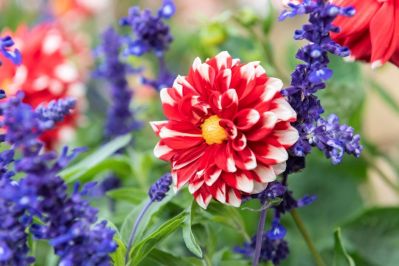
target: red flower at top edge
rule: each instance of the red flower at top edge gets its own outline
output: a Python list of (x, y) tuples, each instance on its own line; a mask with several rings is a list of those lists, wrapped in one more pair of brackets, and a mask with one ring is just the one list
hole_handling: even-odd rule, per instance
[(334, 22), (334, 25), (339, 26), (341, 30), (338, 34), (332, 34), (332, 38), (340, 44), (349, 48), (353, 59), (371, 62), (373, 68), (378, 67), (389, 61), (399, 67), (399, 0), (331, 0), (332, 3), (342, 7), (351, 6), (355, 8), (356, 12), (355, 16), (350, 18), (342, 16), (337, 17)]
[(277, 175), (285, 170), (285, 163), (288, 157), (287, 150), (298, 140), (298, 131), (289, 124), (296, 120), (296, 113), (280, 93), (282, 82), (278, 79), (268, 77), (258, 61), (242, 65), (238, 59), (232, 59), (228, 52), (222, 52), (203, 63), (196, 57), (187, 77), (178, 76), (175, 81), (173, 87), (163, 89), (160, 94), (164, 112), (168, 120), (151, 123), (153, 130), (161, 139), (154, 149), (155, 156), (171, 163), (174, 188), (179, 189), (186, 184), (200, 206), (206, 208), (212, 198), (233, 206), (240, 206), (242, 195), (258, 193), (264, 190), (269, 182), (275, 180)]

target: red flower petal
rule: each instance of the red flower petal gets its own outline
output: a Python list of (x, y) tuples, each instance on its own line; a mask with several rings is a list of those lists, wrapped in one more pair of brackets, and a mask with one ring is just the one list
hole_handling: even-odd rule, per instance
[(229, 146), (225, 144), (220, 144), (218, 146), (215, 158), (215, 162), (218, 167), (227, 172), (235, 172), (237, 169), (235, 165), (235, 164), (232, 153), (230, 150)]
[(242, 150), (243, 151), (238, 152), (234, 151), (233, 156), (235, 163), (237, 167), (243, 170), (252, 170), (256, 168), (257, 166), (257, 162), (256, 157), (252, 150), (248, 147), (247, 147)]
[(237, 114), (234, 120), (235, 124), (238, 129), (245, 130), (250, 128), (256, 124), (259, 120), (260, 119), (260, 115), (258, 111), (255, 109), (244, 109), (237, 113)]

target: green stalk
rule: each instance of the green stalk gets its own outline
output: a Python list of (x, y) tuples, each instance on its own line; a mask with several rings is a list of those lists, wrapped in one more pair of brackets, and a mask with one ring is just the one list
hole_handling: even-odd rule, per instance
[(369, 154), (364, 152), (362, 156), (370, 167), (374, 169), (385, 183), (391, 187), (398, 195), (399, 193), (399, 185), (392, 181), (384, 172), (375, 162), (375, 160), (371, 159)]
[(317, 266), (326, 266), (326, 265), (321, 256), (315, 247), (306, 229), (302, 220), (296, 210), (297, 209), (294, 209), (290, 212), (296, 225), (305, 241), (314, 259)]

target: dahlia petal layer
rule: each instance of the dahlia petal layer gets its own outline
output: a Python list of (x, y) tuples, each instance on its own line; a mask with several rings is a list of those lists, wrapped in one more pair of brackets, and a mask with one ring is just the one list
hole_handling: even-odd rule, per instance
[(150, 123), (160, 140), (154, 150), (155, 156), (171, 163), (173, 181), (175, 191), (187, 184), (189, 192), (193, 194), (198, 204), (205, 209), (213, 198), (222, 203), (238, 207), (241, 203), (242, 196), (260, 192), (266, 188), (268, 183), (274, 181), (285, 169), (285, 163), (288, 157), (287, 149), (297, 142), (298, 132), (289, 123), (296, 121), (296, 113), (280, 93), (282, 82), (275, 78), (268, 77), (258, 61), (242, 65), (238, 59), (234, 59), (225, 51), (203, 63), (196, 58), (187, 76), (178, 76), (175, 81), (173, 87), (163, 89), (160, 94), (164, 113), (168, 120)]

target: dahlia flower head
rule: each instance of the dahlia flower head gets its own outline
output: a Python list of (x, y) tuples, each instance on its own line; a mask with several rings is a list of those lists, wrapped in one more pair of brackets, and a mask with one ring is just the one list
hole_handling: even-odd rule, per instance
[(334, 21), (335, 25), (340, 27), (341, 31), (331, 36), (337, 42), (347, 47), (351, 50), (351, 55), (353, 59), (371, 62), (373, 68), (378, 67), (389, 61), (399, 67), (399, 0), (331, 0), (332, 3), (341, 6), (353, 6), (357, 12), (353, 18), (339, 17)]
[[(22, 90), (25, 95), (24, 102), (35, 108), (42, 103), (46, 103), (69, 96), (72, 96), (81, 102), (84, 94), (84, 88), (82, 81), (82, 72), (72, 60), (72, 54), (78, 57), (82, 58), (85, 50), (83, 43), (67, 34), (62, 27), (56, 24), (40, 24), (29, 30), (26, 26), (20, 26), (15, 33), (7, 32), (15, 40), (15, 45), (22, 54), (23, 59), (21, 64), (17, 66), (5, 60), (1, 56), (0, 60), (4, 62), (0, 74), (0, 86), (6, 93), (9, 97), (15, 95), (18, 90)], [(79, 111), (78, 110), (69, 116), (56, 128), (44, 134), (41, 138), (46, 143), (47, 147), (51, 147), (61, 139), (70, 135), (76, 125)]]
[(200, 59), (196, 58), (187, 76), (178, 76), (172, 87), (162, 89), (160, 94), (166, 121), (151, 122), (151, 126), (160, 139), (154, 150), (155, 156), (171, 163), (171, 174), (175, 191), (186, 184), (200, 206), (206, 209), (212, 198), (222, 203), (238, 207), (241, 203), (242, 196), (258, 193), (262, 191), (280, 174), (285, 170), (288, 157), (287, 149), (298, 140), (298, 131), (290, 124), (296, 121), (296, 113), (280, 93), (283, 85), (279, 79), (268, 77), (258, 61), (242, 64), (239, 59), (234, 59), (226, 52), (222, 52), (202, 63)]

